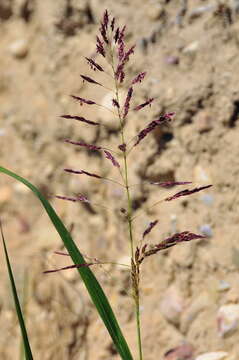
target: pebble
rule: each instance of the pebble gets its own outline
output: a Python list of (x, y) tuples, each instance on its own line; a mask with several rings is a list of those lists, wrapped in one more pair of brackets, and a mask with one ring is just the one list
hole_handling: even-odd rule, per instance
[(202, 202), (207, 205), (210, 206), (212, 205), (214, 201), (214, 197), (212, 195), (208, 194), (203, 194), (201, 197)]
[(235, 332), (238, 328), (239, 320), (239, 305), (237, 304), (229, 304), (220, 307), (217, 314), (217, 318), (218, 330), (219, 336), (224, 337), (230, 335)]
[(219, 283), (218, 287), (218, 291), (222, 292), (230, 289), (231, 287), (230, 283), (228, 283), (228, 282), (224, 280), (220, 280)]
[(194, 169), (194, 181), (196, 182), (205, 183), (209, 184), (212, 183), (211, 177), (210, 176), (207, 170), (200, 165), (196, 165)]
[(199, 42), (197, 41), (195, 41), (191, 43), (182, 50), (182, 53), (188, 55), (194, 55), (199, 49)]
[(212, 237), (213, 235), (212, 229), (210, 225), (208, 224), (204, 224), (199, 227), (199, 231), (204, 235), (208, 237)]
[(170, 65), (178, 65), (179, 63), (179, 57), (177, 56), (167, 56), (165, 59), (165, 63), (169, 64)]
[(15, 57), (21, 59), (19, 58), (23, 58), (28, 54), (29, 46), (28, 41), (25, 39), (19, 39), (10, 44), (9, 49), (10, 53)]
[(227, 360), (228, 353), (226, 352), (218, 351), (220, 352), (215, 352), (205, 353), (201, 355), (197, 356), (195, 360)]
[(188, 17), (189, 17), (190, 20), (192, 20), (199, 17), (205, 13), (205, 12), (213, 10), (216, 7), (213, 5), (210, 5), (206, 6), (201, 6), (194, 9), (190, 12)]
[(190, 344), (185, 343), (173, 349), (171, 349), (165, 353), (164, 358), (164, 360), (193, 360), (193, 356), (194, 350), (193, 346)]
[(204, 133), (210, 131), (213, 127), (212, 117), (210, 113), (211, 112), (205, 111), (207, 110), (203, 110), (199, 112), (194, 116), (194, 123), (196, 130), (200, 133)]
[(179, 290), (176, 286), (172, 285), (165, 292), (161, 301), (160, 306), (160, 310), (164, 317), (170, 322), (176, 325), (179, 324), (181, 314), (183, 310), (184, 304), (184, 300)]

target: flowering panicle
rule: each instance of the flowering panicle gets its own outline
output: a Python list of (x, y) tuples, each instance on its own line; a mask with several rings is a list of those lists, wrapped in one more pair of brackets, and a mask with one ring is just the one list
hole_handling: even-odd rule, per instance
[(87, 76), (80, 74), (82, 75), (80, 75), (83, 80), (83, 81), (87, 81), (87, 82), (91, 83), (101, 86), (103, 85), (93, 79)]
[(104, 26), (105, 30), (106, 31), (107, 31), (109, 20), (109, 15), (107, 9), (106, 9), (103, 16), (103, 20), (102, 25)]
[(119, 110), (120, 108), (120, 106), (117, 100), (116, 99), (112, 99), (112, 102), (113, 106), (118, 108)]
[(211, 187), (213, 185), (206, 185), (201, 187), (195, 188), (191, 190), (186, 189), (178, 192), (172, 196), (166, 198), (165, 201), (170, 201), (178, 198), (182, 196), (192, 195), (190, 194), (192, 194), (200, 191)]
[(143, 263), (141, 262), (147, 257), (153, 255), (162, 250), (164, 250), (177, 244), (182, 242), (189, 241), (197, 239), (202, 239), (206, 238), (206, 236), (192, 233), (188, 231), (184, 231), (184, 232), (174, 234), (174, 235), (164, 240), (157, 245), (154, 245), (152, 249), (146, 251), (146, 247), (142, 249), (141, 254), (141, 258), (139, 259), (139, 263)]
[(84, 170), (76, 170), (65, 168), (64, 171), (75, 174), (79, 174), (79, 175), (83, 174), (88, 175), (88, 176), (97, 178), (101, 179), (102, 177), (96, 174), (88, 172)]
[[(89, 150), (98, 151), (103, 150), (105, 155), (107, 159), (111, 160), (113, 166), (120, 167), (120, 165), (111, 153), (100, 146), (89, 144), (81, 142), (74, 141), (66, 139), (65, 142), (68, 143), (79, 146), (85, 147), (89, 149)], [(80, 172), (76, 172), (72, 170), (66, 169), (65, 170), (65, 171), (77, 173), (77, 174)], [(90, 174), (82, 171), (82, 170), (81, 169), (81, 173), (84, 173), (88, 175)], [(99, 177), (97, 176), (94, 174), (89, 175), (91, 176)]]
[(61, 115), (61, 117), (67, 119), (71, 119), (83, 122), (94, 126), (96, 125), (100, 125), (100, 123), (96, 122), (86, 119), (83, 117), (68, 115)]
[(66, 139), (65, 142), (68, 143), (79, 146), (85, 147), (91, 150), (101, 150), (102, 148), (102, 147), (94, 145), (81, 142), (74, 141)]
[(106, 156), (106, 158), (110, 160), (112, 162), (113, 166), (120, 168), (120, 165), (110, 152), (106, 150), (104, 150), (104, 152)]
[(106, 44), (110, 43), (109, 42), (107, 35), (107, 31), (105, 30), (107, 30), (103, 23), (102, 23), (100, 28), (100, 32), (103, 39)]
[(125, 24), (121, 30), (119, 30), (118, 39), (118, 43), (122, 42), (124, 39), (126, 27), (126, 26)]
[(124, 113), (123, 117), (124, 119), (127, 115), (129, 111), (130, 103), (131, 98), (133, 93), (133, 89), (131, 86), (128, 91), (126, 99), (124, 105)]
[(105, 56), (105, 51), (103, 43), (97, 35), (96, 39), (97, 41), (96, 45), (96, 49), (97, 53), (101, 54), (104, 58)]
[(135, 107), (134, 110), (137, 111), (143, 108), (148, 105), (151, 106), (151, 104), (154, 100), (154, 98), (151, 98), (149, 99), (145, 102)]
[[(155, 228), (160, 221), (156, 220), (150, 221), (140, 235), (137, 244), (134, 235), (133, 221), (139, 214), (135, 215), (135, 209), (131, 191), (132, 185), (129, 181), (130, 177), (128, 157), (131, 152), (136, 151), (135, 147), (151, 132), (162, 124), (170, 122), (174, 114), (173, 112), (158, 116), (139, 131), (133, 139), (129, 141), (126, 131), (127, 116), (130, 110), (138, 111), (152, 105), (154, 98), (148, 96), (140, 105), (132, 106), (132, 98), (137, 87), (145, 78), (147, 72), (140, 72), (128, 80), (129, 85), (124, 101), (119, 100), (119, 91), (125, 78), (126, 66), (135, 50), (135, 45), (128, 47), (125, 40), (125, 34), (126, 26), (118, 27), (114, 18), (109, 17), (109, 13), (105, 9), (96, 40), (96, 56), (100, 54), (109, 65), (106, 72), (102, 66), (91, 57), (84, 57), (92, 70), (103, 72), (113, 80), (114, 86), (114, 93), (110, 98), (113, 105), (107, 109), (114, 115), (118, 117), (119, 127), (114, 127), (119, 134), (120, 138), (118, 147), (115, 152), (105, 147), (80, 141), (64, 140), (66, 143), (78, 146), (93, 151), (100, 151), (104, 161), (110, 161), (110, 166), (114, 166), (115, 173), (121, 176), (121, 180), (108, 178), (82, 169), (76, 170), (65, 167), (64, 172), (79, 175), (84, 175), (95, 178), (109, 181), (124, 189), (126, 197), (126, 206), (119, 205), (118, 215), (127, 222), (130, 247), (131, 263), (130, 270), (132, 294), (135, 304), (139, 354), (138, 358), (142, 360), (143, 356), (141, 343), (140, 316), (140, 266), (144, 259), (161, 251), (183, 242), (207, 237), (187, 231), (177, 233), (154, 245), (148, 244), (147, 237)], [(212, 184), (178, 191), (173, 195), (169, 194), (151, 206), (152, 207), (163, 201), (169, 201), (210, 188)], [(88, 267), (98, 264), (107, 264), (94, 259), (84, 256), (89, 262), (82, 259), (79, 264), (67, 266), (57, 269), (45, 271), (46, 274), (68, 269)], [(151, 182), (146, 182), (168, 190), (177, 186), (189, 187), (190, 181), (167, 181)], [(72, 196), (66, 196), (56, 195), (57, 199), (69, 201), (75, 203), (80, 202), (87, 203), (88, 207), (93, 204), (84, 195), (76, 194)], [(62, 115), (63, 118), (76, 120), (91, 125), (100, 125), (99, 122), (92, 121), (80, 116)], [(103, 87), (111, 92), (111, 85), (107, 87), (87, 75), (80, 74), (81, 79), (85, 82)], [(81, 105), (85, 104), (107, 107), (94, 101), (77, 96), (71, 95)], [(125, 359), (132, 358), (130, 353), (128, 357), (125, 345), (120, 348), (116, 346), (121, 356), (124, 352)], [(95, 136), (105, 137), (105, 134), (98, 131)], [(87, 275), (90, 271), (86, 269), (82, 272)], [(103, 299), (100, 304), (106, 309)], [(69, 255), (61, 252), (55, 252), (62, 255)], [(103, 315), (108, 314), (107, 310)], [(116, 330), (119, 335), (119, 329)], [(125, 348), (121, 354), (123, 347)]]
[(122, 143), (124, 144), (120, 144), (118, 147), (122, 152), (126, 152), (126, 145), (127, 147), (126, 143)]
[(118, 27), (115, 32), (114, 39), (114, 40), (116, 44), (118, 42), (120, 30), (119, 27)]
[(103, 72), (104, 72), (104, 69), (97, 63), (91, 58), (85, 57), (85, 58), (90, 66), (94, 71), (97, 70)]
[[(122, 51), (119, 50), (120, 55), (121, 53), (120, 61), (116, 69), (115, 74), (116, 79), (120, 81), (120, 83), (122, 83), (124, 79), (125, 75), (124, 70), (125, 65), (129, 60), (129, 56), (134, 53), (134, 51), (135, 45), (128, 50), (128, 51), (123, 54), (122, 55)], [(118, 43), (121, 44), (124, 41), (122, 40), (118, 40)], [(120, 47), (122, 45), (118, 46)]]
[(142, 72), (140, 73), (133, 79), (131, 84), (133, 85), (140, 82), (141, 83), (145, 77), (146, 76), (146, 72)]
[(144, 137), (158, 126), (167, 121), (171, 121), (171, 117), (175, 114), (173, 113), (170, 113), (163, 115), (159, 117), (160, 118), (149, 123), (147, 127), (145, 129), (141, 130), (137, 136), (138, 138), (134, 146), (138, 145), (143, 139)]
[(113, 18), (110, 25), (112, 32), (114, 31), (115, 25), (115, 17), (113, 17)]
[(76, 100), (80, 101), (80, 105), (83, 105), (83, 103), (90, 105), (92, 105), (96, 104), (96, 102), (86, 99), (73, 95), (71, 95), (72, 98)]
[(118, 47), (118, 55), (119, 61), (122, 61), (124, 57), (125, 53), (124, 54), (124, 49), (125, 45), (123, 41), (121, 41)]
[(155, 227), (158, 222), (158, 220), (156, 220), (154, 221), (149, 223), (149, 224), (145, 231), (144, 231), (142, 236), (143, 238), (150, 233), (153, 228)]

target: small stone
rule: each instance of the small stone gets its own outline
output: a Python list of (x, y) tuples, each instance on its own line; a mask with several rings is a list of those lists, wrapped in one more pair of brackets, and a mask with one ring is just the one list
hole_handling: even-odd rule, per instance
[(168, 56), (165, 58), (165, 62), (170, 65), (178, 65), (179, 63), (179, 57), (177, 56)]
[(194, 350), (193, 346), (190, 344), (185, 343), (173, 349), (171, 349), (164, 354), (164, 360), (193, 360), (193, 356)]
[(183, 310), (184, 304), (184, 300), (179, 290), (176, 286), (172, 285), (165, 292), (161, 301), (160, 306), (160, 310), (161, 312), (168, 321), (176, 325), (179, 324), (180, 318), (180, 316)]
[(205, 110), (203, 110), (199, 112), (194, 116), (194, 124), (198, 132), (201, 133), (207, 132), (211, 130), (213, 126), (212, 125), (212, 117), (211, 117), (209, 112)]
[(225, 352), (219, 351), (220, 352), (215, 352), (205, 353), (201, 355), (200, 355), (194, 360), (226, 360), (226, 358), (228, 354), (229, 353)]
[(25, 39), (21, 39), (17, 40), (11, 44), (10, 43), (9, 49), (10, 53), (15, 57), (21, 59), (19, 58), (23, 58), (27, 55), (29, 48), (28, 48), (29, 46), (28, 41)]
[(218, 291), (222, 292), (230, 289), (231, 286), (228, 282), (224, 280), (220, 280), (219, 283), (218, 287)]
[(213, 204), (214, 200), (214, 197), (212, 195), (208, 194), (203, 194), (202, 196), (201, 194), (201, 199), (203, 203), (209, 206)]
[(238, 328), (239, 320), (239, 305), (237, 304), (228, 304), (230, 305), (225, 305), (220, 307), (218, 311), (217, 318), (218, 330), (219, 336), (224, 337), (230, 335), (235, 332)]
[(205, 183), (209, 184), (212, 183), (211, 178), (207, 170), (202, 167), (201, 165), (196, 165), (194, 169), (194, 181), (197, 182), (201, 183)]
[(208, 224), (204, 224), (199, 227), (200, 234), (201, 232), (203, 236), (204, 235), (208, 237), (212, 237), (213, 235), (212, 229), (210, 225)]
[(199, 42), (197, 41), (195, 41), (191, 43), (182, 50), (182, 53), (188, 55), (194, 55), (199, 49)]
[(201, 6), (194, 9), (190, 12), (188, 16), (189, 20), (192, 20), (199, 17), (205, 13), (205, 12), (213, 10), (216, 7), (213, 5), (209, 5), (207, 6)]

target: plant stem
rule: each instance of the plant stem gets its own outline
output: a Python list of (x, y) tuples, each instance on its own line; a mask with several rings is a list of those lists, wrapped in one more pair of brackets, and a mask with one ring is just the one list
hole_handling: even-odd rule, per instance
[[(127, 153), (125, 150), (123, 153), (124, 168), (125, 176), (124, 180), (127, 197), (128, 208), (127, 211), (127, 218), (128, 224), (130, 245), (131, 259), (131, 277), (133, 292), (133, 296), (135, 304), (136, 325), (137, 329), (137, 340), (138, 344), (139, 360), (143, 360), (142, 346), (141, 335), (140, 314), (139, 291), (139, 273), (134, 274), (134, 269), (132, 263), (135, 264), (134, 247), (133, 231), (132, 222), (132, 203), (128, 175)], [(114, 62), (114, 58), (112, 48), (110, 48), (111, 60), (111, 65), (113, 73), (115, 84), (115, 94), (118, 104), (120, 104), (119, 97), (119, 93), (118, 84), (117, 80), (115, 76)], [(118, 116), (120, 124), (120, 128), (121, 138), (122, 144), (125, 144), (124, 129), (124, 120), (121, 114), (120, 108), (118, 108)], [(133, 279), (136, 274), (137, 280)], [(136, 264), (137, 270), (138, 273), (138, 264)]]
[[(131, 258), (133, 262), (135, 257), (134, 254), (134, 241), (133, 237), (132, 216), (132, 202), (130, 193), (130, 189), (128, 177), (128, 173), (127, 154), (125, 151), (123, 154), (124, 163), (125, 179), (125, 185), (127, 197), (128, 207), (127, 222), (128, 220), (129, 238), (130, 242)], [(139, 277), (137, 283), (137, 288), (135, 288), (135, 281), (132, 281), (133, 290), (134, 292), (133, 296), (135, 303), (136, 324), (137, 330), (137, 336), (139, 356), (139, 360), (143, 360), (142, 348), (141, 333), (140, 318), (139, 295)], [(122, 144), (124, 144), (125, 143), (123, 127), (123, 121), (119, 110), (118, 108), (118, 113), (121, 126), (121, 136)], [(117, 81), (115, 81), (116, 85), (116, 98), (119, 104), (119, 97), (118, 90)], [(131, 275), (133, 271), (132, 265), (131, 268)]]

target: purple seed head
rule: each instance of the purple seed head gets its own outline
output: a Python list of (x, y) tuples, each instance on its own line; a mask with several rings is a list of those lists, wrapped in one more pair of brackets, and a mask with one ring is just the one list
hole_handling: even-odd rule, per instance
[(110, 152), (106, 150), (104, 150), (105, 155), (107, 159), (108, 159), (112, 162), (113, 166), (120, 168), (120, 165)]
[(113, 106), (118, 108), (119, 110), (120, 106), (117, 100), (116, 99), (112, 99), (112, 102)]
[(144, 238), (147, 234), (149, 234), (154, 227), (155, 227), (158, 222), (158, 220), (154, 220), (156, 221), (150, 222), (148, 226), (144, 232), (142, 237)]
[(73, 141), (66, 139), (65, 142), (68, 143), (79, 146), (85, 147), (91, 150), (101, 150), (102, 148), (102, 147), (94, 145), (81, 142)]
[(93, 79), (87, 76), (80, 74), (82, 75), (80, 75), (83, 80), (84, 81), (88, 81), (86, 82), (92, 83), (97, 85), (102, 86), (102, 85)]
[(117, 147), (123, 152), (127, 151), (126, 150), (126, 143), (122, 143), (124, 144), (121, 144)]
[(96, 40), (97, 40), (96, 45), (96, 52), (100, 54), (104, 57), (105, 57), (105, 51), (103, 43), (97, 35)]
[(183, 190), (178, 192), (172, 196), (166, 198), (165, 201), (170, 201), (178, 198), (184, 196), (190, 195), (192, 194), (200, 191), (211, 187), (213, 185), (208, 185), (204, 186), (192, 189), (191, 190), (187, 189)]
[(95, 122), (84, 118), (84, 117), (77, 116), (67, 115), (61, 115), (60, 117), (67, 119), (71, 119), (79, 121), (92, 125), (100, 125), (100, 123)]
[(145, 102), (135, 107), (134, 110), (137, 111), (143, 108), (148, 105), (151, 106), (151, 104), (154, 100), (154, 98), (151, 98), (149, 99)]
[(114, 31), (115, 25), (115, 17), (113, 17), (113, 18), (110, 25), (112, 32)]
[(133, 87), (130, 87), (128, 91), (124, 106), (124, 113), (123, 117), (124, 119), (127, 115), (129, 111), (130, 106), (130, 102), (133, 92)]
[(83, 103), (90, 105), (96, 104), (95, 102), (90, 100), (86, 99), (73, 95), (71, 95), (72, 98), (76, 100), (80, 101), (80, 105), (83, 105)]
[(94, 71), (97, 70), (104, 72), (103, 68), (91, 58), (89, 58), (85, 57), (90, 66)]
[(116, 29), (114, 36), (114, 40), (116, 44), (118, 42), (120, 30), (119, 27)]
[(145, 77), (146, 76), (146, 72), (142, 72), (138, 74), (133, 80), (131, 84), (133, 85), (140, 82), (141, 83)]

